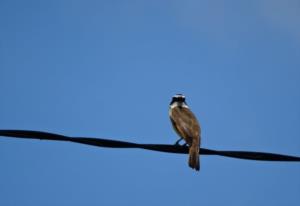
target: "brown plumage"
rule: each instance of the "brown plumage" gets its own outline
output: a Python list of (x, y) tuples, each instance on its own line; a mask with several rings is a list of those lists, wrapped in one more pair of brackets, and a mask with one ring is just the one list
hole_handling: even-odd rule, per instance
[(184, 139), (189, 147), (189, 159), (188, 163), (190, 167), (198, 171), (200, 169), (199, 154), (200, 145), (201, 137), (201, 129), (199, 124), (195, 116), (187, 106), (183, 99), (183, 103), (175, 103), (171, 104), (171, 107), (169, 113), (170, 113), (170, 117), (173, 127), (179, 136)]

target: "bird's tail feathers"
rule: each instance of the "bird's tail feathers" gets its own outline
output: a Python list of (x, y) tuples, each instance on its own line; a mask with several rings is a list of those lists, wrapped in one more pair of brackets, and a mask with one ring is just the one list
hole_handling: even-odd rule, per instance
[(200, 149), (198, 144), (194, 144), (190, 147), (189, 152), (189, 163), (188, 161), (189, 166), (197, 171), (201, 170), (200, 169), (199, 151)]

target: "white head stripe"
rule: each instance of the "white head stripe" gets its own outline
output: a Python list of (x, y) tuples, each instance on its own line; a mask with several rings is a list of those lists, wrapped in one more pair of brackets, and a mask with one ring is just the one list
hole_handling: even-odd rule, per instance
[(172, 97), (176, 98), (185, 98), (185, 96), (181, 94), (177, 94)]

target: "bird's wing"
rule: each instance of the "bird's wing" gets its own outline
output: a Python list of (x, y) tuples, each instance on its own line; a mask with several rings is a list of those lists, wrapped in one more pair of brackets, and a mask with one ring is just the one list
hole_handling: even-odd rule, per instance
[(195, 116), (188, 108), (181, 107), (177, 107), (175, 108), (174, 109), (173, 107), (171, 120), (175, 129), (179, 135), (183, 137), (187, 142), (189, 144), (190, 144), (190, 140), (188, 139), (195, 137), (200, 137), (201, 129), (200, 131), (200, 126)]

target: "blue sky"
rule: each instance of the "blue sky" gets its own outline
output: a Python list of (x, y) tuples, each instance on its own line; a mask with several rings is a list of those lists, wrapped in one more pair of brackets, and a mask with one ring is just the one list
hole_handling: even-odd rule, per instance
[[(113, 1), (11, 1), (1, 0), (0, 5), (0, 129), (25, 129), (46, 131), (73, 136), (85, 136), (114, 139), (144, 143), (173, 144), (178, 138), (172, 129), (168, 115), (168, 106), (172, 95), (179, 92), (187, 95), (187, 101), (202, 125), (202, 147), (214, 149), (262, 151), (300, 156), (300, 6), (299, 1), (264, 0), (260, 1)], [(0, 138), (0, 205), (73, 205), (211, 205), (300, 205), (300, 163), (294, 163), (249, 161), (202, 155), (200, 174), (187, 167), (187, 156), (131, 149), (106, 149), (70, 143), (32, 140)]]

